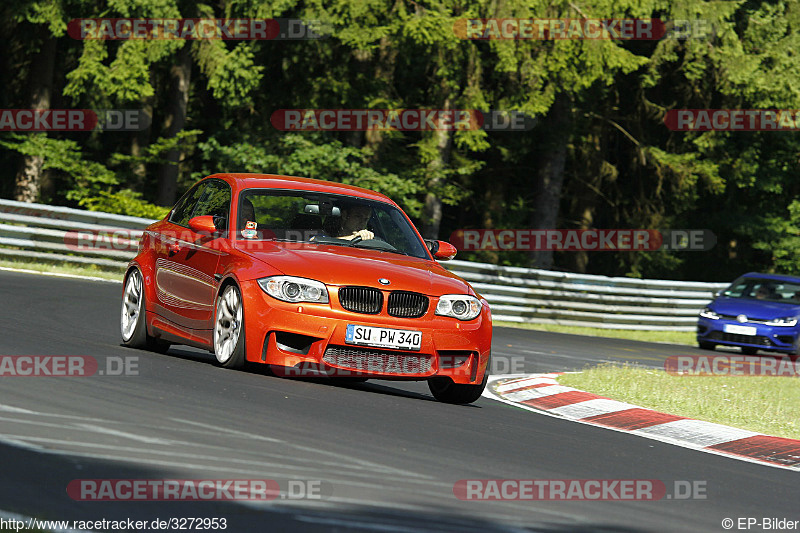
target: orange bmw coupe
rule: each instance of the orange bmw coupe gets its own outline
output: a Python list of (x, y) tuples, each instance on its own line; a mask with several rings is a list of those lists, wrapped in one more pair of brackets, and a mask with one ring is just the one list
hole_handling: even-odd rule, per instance
[(247, 364), (268, 364), (273, 373), (288, 376), (318, 375), (352, 379), (426, 380), (434, 398), (447, 403), (471, 403), (478, 399), (486, 386), (491, 350), (492, 328), (489, 305), (467, 282), (442, 267), (436, 260), (452, 260), (457, 250), (447, 242), (424, 240), (405, 213), (390, 198), (370, 190), (313, 179), (257, 174), (214, 174), (193, 185), (164, 219), (148, 226), (124, 277), (121, 322), (122, 342), (128, 346), (165, 352), (171, 344), (189, 345), (213, 352), (220, 367), (240, 368)]

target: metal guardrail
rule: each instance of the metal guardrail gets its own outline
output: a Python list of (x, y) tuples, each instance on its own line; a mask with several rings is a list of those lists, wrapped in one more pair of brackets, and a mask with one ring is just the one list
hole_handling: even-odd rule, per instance
[(728, 283), (687, 282), (600, 276), (503, 266), (454, 260), (444, 264), (448, 269), (471, 283), (490, 303), (494, 320), (617, 329), (691, 331), (695, 330), (698, 313), (712, 298), (714, 292), (726, 287)]
[[(599, 276), (503, 266), (454, 260), (441, 264), (466, 280), (490, 302), (494, 319), (512, 322), (567, 325), (619, 329), (694, 331), (699, 310), (710, 301), (714, 292), (725, 287), (727, 283), (686, 282)], [(149, 219), (6, 200), (0, 200), (0, 255), (38, 261), (58, 261), (122, 269), (135, 253), (107, 248), (77, 249), (67, 244), (69, 233), (119, 229), (138, 230), (129, 233), (134, 247), (144, 227), (156, 221)]]
[[(75, 235), (79, 232), (90, 233), (117, 229), (132, 230), (125, 233), (138, 242), (144, 227), (156, 221), (149, 219), (38, 204), (27, 203), (8, 200), (0, 200), (0, 256), (37, 260), (59, 261), (76, 264), (91, 264), (108, 268), (123, 268), (134, 254), (130, 252), (117, 250), (113, 246), (89, 248), (77, 250), (75, 246), (68, 245), (69, 240), (68, 235)], [(117, 245), (122, 242), (117, 239)]]

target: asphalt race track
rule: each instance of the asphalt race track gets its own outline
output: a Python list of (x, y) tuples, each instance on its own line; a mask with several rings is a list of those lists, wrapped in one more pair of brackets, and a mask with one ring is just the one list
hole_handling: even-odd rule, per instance
[[(0, 273), (0, 299), (2, 303), (0, 355), (79, 355), (96, 357), (100, 369), (114, 368), (119, 360), (136, 363), (138, 375), (96, 375), (88, 377), (4, 376), (0, 388), (0, 510), (55, 520), (148, 520), (187, 517), (225, 517), (228, 531), (471, 531), (604, 532), (723, 531), (722, 519), (771, 517), (797, 520), (800, 478), (796, 472), (739, 461), (529, 412), (483, 398), (471, 406), (444, 405), (432, 399), (425, 384), (379, 381), (343, 386), (320, 380), (281, 379), (258, 371), (228, 371), (212, 365), (213, 355), (185, 347), (172, 347), (166, 356), (120, 347), (118, 320), (122, 285), (24, 274), (4, 271)], [(493, 350), (497, 373), (574, 370), (603, 361), (625, 360), (660, 368), (669, 355), (701, 353), (692, 347), (584, 337), (496, 327)], [(454, 496), (453, 485), (461, 479), (661, 479), (670, 491), (676, 481), (705, 482), (706, 499), (637, 501), (461, 501)], [(284, 496), (290, 483), (313, 481), (320, 490), (316, 498), (279, 498), (270, 502), (225, 502), (75, 501), (66, 493), (69, 482), (76, 479), (276, 479)]]

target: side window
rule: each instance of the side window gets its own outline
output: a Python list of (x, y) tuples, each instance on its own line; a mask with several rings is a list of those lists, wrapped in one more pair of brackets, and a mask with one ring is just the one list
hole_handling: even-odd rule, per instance
[(192, 213), (196, 205), (208, 186), (208, 182), (202, 182), (193, 188), (183, 196), (174, 209), (170, 217), (169, 221), (181, 226), (188, 227), (188, 223), (192, 216)]
[(227, 229), (228, 224), (231, 200), (231, 191), (229, 186), (224, 182), (214, 180), (209, 183), (202, 197), (197, 203), (192, 213), (191, 217), (204, 216), (213, 216), (216, 228), (220, 230)]

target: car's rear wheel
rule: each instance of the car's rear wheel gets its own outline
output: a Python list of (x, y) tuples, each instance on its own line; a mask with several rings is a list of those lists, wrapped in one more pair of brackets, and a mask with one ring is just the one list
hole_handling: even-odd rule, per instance
[(123, 295), (120, 324), (123, 344), (133, 348), (152, 350), (163, 354), (168, 350), (170, 343), (148, 335), (146, 323), (146, 309), (142, 275), (138, 269), (133, 269), (129, 274), (126, 280)]
[(213, 338), (214, 350), (216, 361), (223, 368), (238, 369), (244, 367), (245, 357), (245, 335), (241, 293), (236, 285), (231, 284), (226, 286), (217, 300)]
[(711, 342), (705, 341), (698, 341), (698, 344), (700, 349), (709, 350), (713, 350), (716, 348), (716, 344)]
[(460, 384), (456, 384), (448, 377), (435, 377), (428, 380), (428, 385), (431, 393), (437, 400), (445, 403), (458, 404), (466, 404), (474, 402), (480, 398), (487, 384), (489, 372), (487, 367), (482, 383), (478, 385)]
[(749, 347), (742, 347), (741, 350), (743, 354), (748, 355), (756, 355), (758, 351), (758, 349), (757, 348)]

